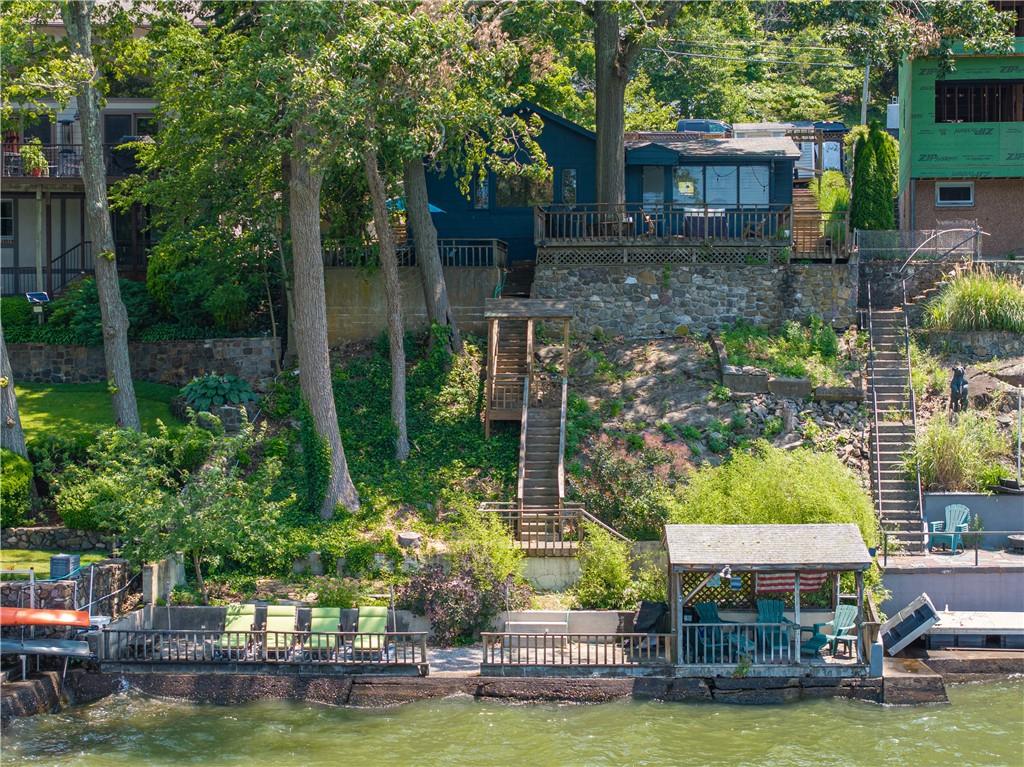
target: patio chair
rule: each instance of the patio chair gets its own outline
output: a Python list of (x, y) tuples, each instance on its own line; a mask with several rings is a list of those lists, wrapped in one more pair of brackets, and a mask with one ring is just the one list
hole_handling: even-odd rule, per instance
[[(227, 606), (225, 616), (224, 633), (219, 636), (216, 643), (217, 654), (225, 654), (229, 656), (245, 655), (251, 643), (251, 634), (254, 630), (255, 618), (255, 604), (238, 604)], [(245, 633), (228, 633), (230, 632), (247, 632)]]
[[(724, 638), (720, 641), (713, 641), (707, 646), (714, 648), (718, 646), (723, 642), (729, 642), (741, 653), (747, 654), (753, 652), (756, 644), (748, 637), (735, 630), (724, 628), (720, 632)], [(701, 602), (693, 605), (701, 623), (738, 625), (736, 621), (723, 620), (718, 613), (717, 604), (713, 602)], [(704, 633), (705, 637), (714, 634), (709, 631)]]
[(958, 546), (965, 551), (962, 535), (968, 531), (970, 515), (969, 507), (959, 504), (953, 504), (945, 507), (945, 521), (935, 521), (930, 524), (930, 532), (928, 536), (928, 547), (930, 552), (935, 545), (948, 545), (951, 553), (955, 554)]
[(310, 632), (305, 638), (303, 644), (304, 649), (310, 658), (321, 660), (335, 658), (340, 648), (340, 643), (337, 635), (341, 627), (341, 608), (333, 607), (311, 607)]
[(386, 637), (376, 635), (387, 633), (388, 616), (389, 608), (382, 606), (360, 606), (358, 610), (357, 633), (353, 640), (351, 649), (354, 657), (376, 657), (382, 661), (386, 658), (388, 650)]
[(757, 624), (781, 624), (781, 628), (759, 628), (757, 633), (758, 637), (758, 645), (766, 650), (772, 650), (784, 646), (790, 642), (790, 631), (794, 629), (800, 629), (798, 624), (784, 616), (785, 605), (782, 600), (774, 599), (758, 599), (757, 604)]
[(264, 650), (268, 658), (272, 653), (278, 661), (283, 657), (288, 660), (295, 645), (296, 633), (297, 607), (293, 605), (268, 605), (266, 622), (264, 628)]
[[(841, 605), (837, 606), (835, 613), (831, 622), (832, 631), (824, 635), (825, 639), (829, 645), (831, 654), (836, 655), (839, 643), (844, 645), (849, 656), (853, 654), (853, 644), (857, 642), (857, 636), (854, 632), (856, 627), (857, 609), (855, 605)], [(822, 626), (830, 624), (820, 624), (815, 627)]]

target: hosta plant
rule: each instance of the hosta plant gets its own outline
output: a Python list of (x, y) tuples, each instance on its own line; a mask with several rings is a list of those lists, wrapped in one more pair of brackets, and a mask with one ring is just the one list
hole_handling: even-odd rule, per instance
[(256, 401), (257, 397), (247, 382), (233, 375), (208, 374), (203, 376), (193, 378), (181, 391), (189, 407), (197, 411), (211, 411), (215, 408), (225, 405), (243, 405), (247, 403)]

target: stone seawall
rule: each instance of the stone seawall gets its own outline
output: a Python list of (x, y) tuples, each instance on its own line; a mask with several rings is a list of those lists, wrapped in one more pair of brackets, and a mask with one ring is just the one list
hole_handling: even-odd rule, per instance
[(573, 300), (576, 312), (574, 323), (576, 332), (643, 337), (689, 333), (702, 335), (740, 320), (777, 327), (789, 320), (802, 320), (813, 313), (840, 326), (854, 323), (856, 319), (858, 273), (856, 260), (848, 264), (792, 264), (780, 265), (702, 264), (570, 265), (538, 263), (531, 297)]
[(922, 334), (927, 344), (934, 349), (943, 353), (960, 355), (982, 360), (1020, 356), (1024, 356), (1024, 335), (1008, 331), (928, 331)]
[[(180, 387), (196, 376), (212, 372), (236, 375), (258, 387), (276, 374), (275, 361), (280, 357), (280, 339), (266, 337), (224, 338), (198, 340), (182, 340), (129, 344), (133, 378)], [(96, 383), (108, 380), (102, 347), (37, 344), (8, 344), (8, 351), (15, 381), (47, 383)]]

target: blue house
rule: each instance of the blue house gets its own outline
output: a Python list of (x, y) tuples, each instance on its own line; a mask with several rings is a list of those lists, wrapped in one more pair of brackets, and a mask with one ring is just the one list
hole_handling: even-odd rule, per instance
[(524, 103), (517, 110), (540, 117), (544, 127), (537, 140), (552, 171), (544, 184), (517, 177), (505, 178), (492, 174), (466, 198), (449, 176), (428, 176), (429, 201), (445, 212), (433, 214), (440, 239), (496, 239), (506, 242), (509, 262), (534, 260), (540, 250), (639, 248), (689, 253), (712, 248), (741, 257), (753, 251), (803, 258), (834, 258), (846, 239), (835, 226), (825, 226), (816, 218), (810, 222), (794, 219), (793, 172), (801, 151), (789, 137), (712, 138), (673, 132), (637, 132), (625, 134), (626, 204), (612, 207), (596, 205), (595, 133), (536, 105)]

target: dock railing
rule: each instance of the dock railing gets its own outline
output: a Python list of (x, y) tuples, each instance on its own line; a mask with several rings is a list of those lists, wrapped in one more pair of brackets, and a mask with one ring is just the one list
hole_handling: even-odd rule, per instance
[(670, 664), (671, 634), (624, 633), (602, 634), (568, 633), (504, 633), (482, 633), (484, 650), (483, 665), (514, 667), (534, 667), (543, 666), (587, 668), (613, 667), (664, 666)]
[(795, 625), (784, 623), (683, 623), (682, 628), (682, 658), (678, 659), (675, 665), (722, 666), (733, 666), (744, 664), (754, 666), (799, 663), (800, 633)]
[(426, 632), (395, 632), (373, 633), (343, 632), (180, 630), (149, 629), (123, 630), (107, 629), (101, 633), (100, 662), (157, 664), (280, 663), (300, 663), (342, 665), (414, 665), (427, 663)]

